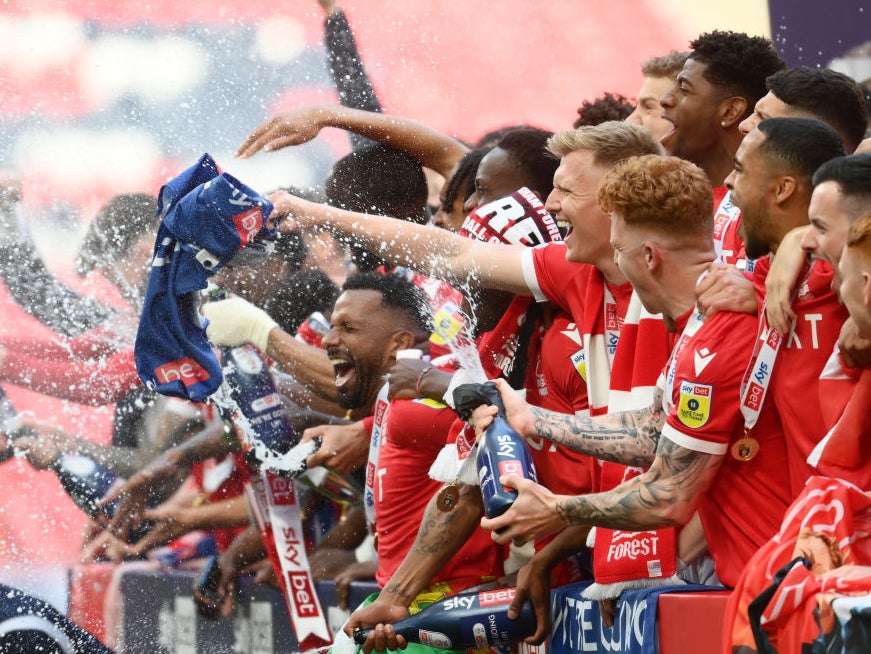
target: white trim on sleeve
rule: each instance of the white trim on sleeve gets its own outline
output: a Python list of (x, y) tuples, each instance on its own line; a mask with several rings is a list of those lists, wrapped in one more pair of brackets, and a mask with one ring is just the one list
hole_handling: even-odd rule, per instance
[(713, 455), (724, 455), (728, 448), (728, 444), (722, 443), (715, 443), (690, 436), (679, 431), (667, 423), (663, 427), (661, 435), (667, 438), (676, 444), (687, 449)]
[(525, 248), (521, 255), (521, 264), (524, 281), (531, 292), (536, 302), (544, 302), (548, 300), (541, 289), (538, 282), (533, 255), (534, 250), (539, 248)]

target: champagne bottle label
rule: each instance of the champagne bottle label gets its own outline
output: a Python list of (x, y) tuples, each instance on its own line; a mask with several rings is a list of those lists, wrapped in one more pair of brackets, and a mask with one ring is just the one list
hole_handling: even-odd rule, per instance
[[(468, 591), (432, 604), (421, 612), (394, 624), (395, 631), (409, 642), (415, 642), (441, 649), (485, 648), (492, 645), (501, 645), (520, 641), (535, 632), (536, 618), (530, 601), (524, 602), (516, 619), (508, 619), (507, 612), (516, 592), (515, 587), (482, 591)], [(357, 644), (363, 644), (372, 629), (356, 629), (353, 638)]]
[(454, 649), (451, 641), (445, 634), (438, 632), (421, 629), (418, 631), (419, 641), (421, 644), (440, 649)]

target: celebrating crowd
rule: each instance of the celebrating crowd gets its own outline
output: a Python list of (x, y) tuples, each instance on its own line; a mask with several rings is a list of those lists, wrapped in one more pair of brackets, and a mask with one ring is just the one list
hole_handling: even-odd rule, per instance
[[(820, 529), (828, 557), (782, 530), (785, 519), (807, 509), (809, 492), (864, 491), (871, 483), (866, 454), (871, 355), (871, 160), (868, 87), (829, 68), (787, 67), (768, 38), (715, 30), (692, 39), (686, 52), (664, 53), (640, 64), (645, 79), (634, 102), (613, 93), (584, 103), (556, 132), (526, 125), (500, 126), (471, 144), (380, 110), (340, 8), (324, 0), (331, 70), (343, 104), (310, 106), (277, 115), (253, 130), (236, 155), (245, 159), (311, 141), (326, 126), (350, 132), (353, 152), (335, 163), (321, 190), (285, 188), (269, 192), (270, 224), (280, 232), (267, 258), (224, 266), (210, 278), (226, 296), (200, 305), (210, 345), (224, 353), (249, 344), (268, 367), (293, 432), (311, 446), (307, 476), (290, 481), (300, 506), (309, 579), (335, 579), (340, 604), (351, 611), (343, 631), (375, 626), (362, 650), (411, 647), (390, 625), (435, 601), (486, 584), (517, 587), (509, 617), (531, 600), (538, 623), (528, 642), (542, 643), (550, 632), (550, 589), (583, 580), (608, 621), (625, 589), (688, 583), (732, 589), (723, 647), (757, 647), (746, 606), (800, 553), (815, 579), (868, 564), (867, 507), (857, 508), (850, 549)], [(10, 181), (3, 199), (0, 270), (11, 298), (53, 332), (52, 345), (4, 341), (0, 380), (79, 402), (115, 406), (112, 446), (52, 428), (39, 414), (6, 419), (7, 456), (22, 455), (36, 468), (61, 470), (67, 457), (86, 457), (122, 479), (101, 502), (115, 507), (111, 523), (95, 523), (84, 547), (91, 560), (132, 560), (196, 531), (212, 537), (219, 571), (214, 593), (194, 591), (202, 613), (230, 615), (239, 576), (249, 572), (289, 594), (287, 575), (251, 490), (282, 477), (259, 467), (245, 445), (245, 426), (212, 403), (165, 396), (138, 381), (133, 346), (152, 305), (145, 300), (164, 195), (120, 194), (94, 220), (77, 262), (81, 273), (97, 269), (117, 290), (113, 303), (75, 292), (53, 278), (13, 221), (16, 190)], [(501, 516), (486, 518), (480, 489), (463, 465), (499, 409), (485, 404), (461, 420), (452, 394), (458, 385), (495, 379), (508, 421), (530, 447), (537, 480), (504, 473), (499, 482), (519, 494)], [(381, 591), (358, 607), (347, 605), (350, 582), (374, 577)], [(770, 632), (787, 652), (792, 635)]]

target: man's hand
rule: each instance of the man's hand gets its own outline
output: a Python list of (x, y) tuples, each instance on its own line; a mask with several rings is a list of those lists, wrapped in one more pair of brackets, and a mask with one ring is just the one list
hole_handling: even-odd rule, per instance
[(321, 447), (309, 457), (306, 463), (308, 468), (323, 466), (341, 474), (347, 474), (365, 465), (368, 458), (369, 438), (362, 421), (345, 425), (323, 425), (307, 429), (302, 433), (301, 441), (308, 441), (320, 436), (322, 440)]
[(278, 150), (285, 147), (303, 144), (315, 138), (323, 125), (322, 121), (330, 111), (329, 104), (308, 106), (279, 114), (256, 128), (240, 147), (236, 154), (238, 158), (247, 159), (262, 150), (268, 152)]
[(101, 527), (96, 522), (92, 521), (88, 524), (84, 535), (80, 560), (84, 563), (102, 561), (110, 561), (116, 563), (128, 560), (139, 558), (138, 553), (134, 552), (130, 546)]
[(165, 504), (143, 512), (143, 519), (153, 521), (154, 524), (145, 536), (136, 543), (129, 546), (132, 553), (138, 556), (143, 556), (151, 549), (167, 544), (192, 530), (187, 518), (188, 512), (185, 507), (174, 504)]
[(364, 653), (369, 654), (373, 651), (377, 651), (405, 649), (407, 643), (403, 637), (397, 636), (392, 624), (408, 617), (409, 615), (407, 607), (382, 601), (380, 597), (372, 603), (353, 612), (345, 625), (344, 630), (348, 636), (353, 637), (353, 633), (356, 628), (366, 628), (375, 626), (375, 630), (370, 633), (362, 647)]
[(111, 490), (99, 503), (100, 506), (107, 506), (120, 499), (110, 527), (111, 532), (122, 539), (143, 523), (145, 511), (153, 494), (164, 491), (166, 487), (179, 480), (181, 476), (187, 473), (189, 468), (180, 462), (181, 452), (176, 448), (172, 448), (131, 477), (124, 483)]
[(308, 559), (314, 582), (325, 580), (332, 580), (343, 570), (347, 567), (357, 562), (354, 550), (345, 549), (336, 547), (319, 547), (309, 555)]
[(857, 325), (852, 317), (848, 317), (842, 326), (839, 337), (838, 344), (843, 362), (848, 368), (867, 367), (871, 366), (871, 341), (860, 336)]
[[(537, 435), (534, 428), (531, 406), (524, 400), (520, 393), (516, 391), (503, 379), (495, 379), (494, 382), (499, 391), (505, 411), (505, 415), (508, 422), (520, 435), (524, 437)], [(480, 437), (493, 420), (498, 411), (495, 406), (483, 405), (473, 411), (469, 423)]]
[(233, 557), (229, 550), (218, 558), (217, 563), (220, 573), (217, 589), (217, 600), (203, 595), (198, 586), (198, 582), (193, 585), (193, 597), (199, 613), (207, 618), (230, 617), (234, 609), (234, 596), (239, 572), (233, 564)]
[(720, 311), (728, 311), (756, 315), (758, 311), (758, 304), (755, 290), (752, 283), (743, 272), (731, 265), (712, 263), (709, 267), (706, 275), (696, 288), (697, 303), (704, 319)]
[(340, 609), (344, 610), (348, 610), (348, 602), (350, 591), (351, 582), (362, 579), (374, 579), (377, 569), (377, 561), (364, 561), (362, 562), (355, 562), (348, 565), (334, 577), (334, 581), (337, 595), (337, 604)]
[(415, 399), (421, 397), (428, 397), (440, 400), (448, 386), (451, 375), (435, 368), (427, 362), (421, 359), (398, 359), (388, 373), (389, 385), (389, 399)]
[(531, 601), (534, 609), (537, 621), (536, 631), (530, 636), (526, 638), (524, 642), (536, 645), (541, 644), (549, 634), (550, 620), (550, 566), (541, 564), (541, 560), (534, 557), (517, 572), (516, 592), (507, 614), (510, 620), (519, 617), (524, 601)]
[(270, 331), (278, 325), (266, 312), (240, 297), (234, 297), (224, 300), (208, 302), (201, 307), (201, 313), (210, 321), (206, 331), (209, 341), (215, 345), (232, 347), (248, 342), (252, 344), (260, 350), (266, 352)]
[(508, 510), (500, 516), (490, 519), (484, 517), (481, 521), (482, 528), (493, 531), (493, 540), (499, 544), (506, 544), (513, 541), (516, 545), (521, 546), (527, 542), (546, 536), (559, 530), (564, 526), (556, 510), (557, 497), (546, 488), (538, 484), (515, 475), (502, 475), (499, 480), (500, 484), (519, 491), (518, 497)]
[(326, 16), (329, 17), (341, 11), (336, 1), (337, 0), (318, 0), (318, 4), (322, 7)]
[(802, 268), (807, 260), (807, 252), (801, 248), (801, 241), (811, 226), (803, 226), (792, 230), (785, 235), (778, 248), (776, 256), (772, 258), (769, 272), (766, 278), (765, 310), (769, 325), (781, 336), (787, 335), (796, 316), (791, 306), (792, 294)]

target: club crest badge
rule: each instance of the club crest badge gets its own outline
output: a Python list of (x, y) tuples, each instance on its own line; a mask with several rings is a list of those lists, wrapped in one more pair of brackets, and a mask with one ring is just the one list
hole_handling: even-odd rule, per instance
[(692, 429), (700, 428), (708, 422), (710, 415), (711, 398), (713, 389), (711, 385), (700, 384), (688, 381), (681, 381), (679, 400), (677, 410), (677, 416), (681, 423)]

